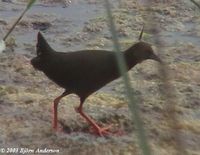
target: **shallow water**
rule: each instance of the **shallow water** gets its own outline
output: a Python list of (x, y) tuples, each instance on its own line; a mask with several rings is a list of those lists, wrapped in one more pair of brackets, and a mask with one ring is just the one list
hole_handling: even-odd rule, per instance
[[(35, 4), (27, 13), (24, 18), (25, 19), (33, 20), (33, 21), (37, 20), (35, 16), (44, 15), (44, 19), (49, 19), (46, 21), (54, 22), (48, 24), (55, 24), (56, 28), (51, 25), (49, 28), (51, 33), (48, 33), (48, 38), (55, 40), (55, 34), (61, 34), (65, 37), (75, 36), (82, 31), (84, 25), (92, 19), (104, 15), (105, 9), (102, 4), (89, 3), (85, 1), (79, 1), (81, 2), (73, 1), (69, 6), (64, 8), (61, 4)], [(195, 25), (194, 23), (186, 23), (183, 31), (179, 31), (173, 32), (162, 30), (161, 36), (163, 41), (166, 46), (171, 46), (177, 43), (191, 43), (196, 46), (200, 46), (200, 38), (194, 34), (188, 33), (194, 29)], [(15, 35), (15, 39), (18, 45), (15, 52), (24, 53), (24, 44), (29, 44), (34, 45), (36, 41), (36, 35), (40, 28), (41, 27), (29, 28), (24, 27), (22, 32), (15, 30), (13, 31), (13, 35)], [(13, 19), (16, 19), (26, 6), (19, 4), (2, 2), (4, 7), (0, 11), (0, 18), (6, 21), (9, 25), (13, 23)], [(73, 42), (70, 46), (66, 46), (64, 42), (62, 43), (59, 42), (59, 35), (58, 38), (56, 41), (50, 41), (50, 42), (54, 48), (60, 51), (71, 51), (80, 49), (85, 48), (85, 44), (73, 44)], [(110, 31), (104, 30), (105, 35)], [(4, 29), (4, 34), (6, 31)]]
[(184, 31), (180, 31), (174, 32), (165, 31), (163, 32), (162, 30), (161, 36), (164, 40), (164, 44), (167, 46), (171, 46), (178, 43), (191, 44), (195, 45), (193, 46), (199, 46), (200, 48), (200, 37), (195, 35), (195, 33), (193, 32), (195, 28), (195, 24), (193, 23), (185, 23), (184, 26)]
[[(63, 35), (68, 36), (75, 33), (80, 32), (86, 22), (87, 22), (91, 19), (103, 13), (104, 10), (100, 9), (94, 4), (90, 4), (86, 2), (82, 2), (80, 3), (72, 3), (67, 7), (62, 7), (62, 5), (53, 5), (53, 6), (41, 4), (37, 4), (32, 7), (26, 14), (22, 20), (26, 20), (29, 19), (34, 21), (34, 16), (45, 15), (43, 16), (48, 16), (50, 22), (52, 18), (54, 23), (55, 21), (56, 22), (58, 26), (56, 31), (51, 34), (61, 31), (63, 31)], [(2, 9), (0, 12), (0, 19), (4, 19), (7, 23), (11, 24), (13, 23), (13, 19), (17, 19), (25, 7), (18, 4), (7, 3), (3, 3), (6, 9)], [(32, 44), (36, 39), (36, 33), (38, 32), (38, 28), (34, 29), (26, 30), (26, 27), (22, 29), (27, 32), (15, 32), (18, 30), (14, 30), (12, 34), (16, 35), (15, 36), (16, 41), (23, 46), (23, 44)], [(61, 49), (65, 47), (65, 46), (53, 44), (56, 48)], [(23, 47), (16, 51), (23, 53), (22, 51)], [(70, 24), (68, 25), (65, 24), (66, 20)], [(12, 9), (15, 8), (14, 10)], [(79, 48), (81, 47), (80, 45)]]

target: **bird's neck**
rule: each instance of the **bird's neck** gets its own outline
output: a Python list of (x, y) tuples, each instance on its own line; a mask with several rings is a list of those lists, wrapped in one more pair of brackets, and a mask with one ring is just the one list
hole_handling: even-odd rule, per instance
[(127, 49), (124, 53), (125, 60), (127, 64), (128, 70), (129, 70), (133, 67), (138, 63), (140, 62), (134, 54), (134, 50), (132, 49)]

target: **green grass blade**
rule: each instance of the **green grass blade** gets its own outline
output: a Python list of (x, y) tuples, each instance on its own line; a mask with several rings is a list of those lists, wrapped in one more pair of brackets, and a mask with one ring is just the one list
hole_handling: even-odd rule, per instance
[(27, 6), (27, 10), (31, 8), (32, 6), (36, 1), (37, 0), (29, 0), (29, 2)]
[(138, 134), (139, 144), (141, 148), (144, 155), (151, 155), (151, 151), (149, 146), (147, 140), (145, 132), (142, 121), (140, 117), (137, 103), (136, 99), (133, 96), (132, 92), (133, 92), (131, 87), (130, 86), (130, 81), (126, 72), (127, 71), (127, 67), (125, 63), (125, 60), (121, 52), (119, 42), (117, 36), (116, 30), (112, 15), (109, 1), (107, 0), (105, 0), (105, 5), (109, 21), (109, 25), (113, 40), (114, 46), (116, 53), (116, 57), (117, 59), (120, 72), (123, 78), (124, 84), (125, 84), (128, 101), (129, 105), (129, 109), (131, 110), (132, 114), (132, 118), (134, 121), (135, 122)]
[(194, 0), (189, 0), (194, 4), (200, 9), (200, 4), (198, 3)]
[(24, 15), (28, 10), (29, 8), (30, 10), (30, 8), (34, 3), (36, 0), (30, 0), (26, 8), (14, 23), (11, 28), (10, 28), (8, 32), (3, 39), (5, 41), (10, 34), (14, 29), (16, 25), (17, 25)]

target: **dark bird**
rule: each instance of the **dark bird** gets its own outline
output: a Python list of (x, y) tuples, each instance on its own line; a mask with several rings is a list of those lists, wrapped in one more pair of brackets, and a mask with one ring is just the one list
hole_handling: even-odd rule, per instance
[[(95, 121), (88, 116), (83, 112), (83, 104), (87, 97), (107, 84), (112, 81), (120, 77), (120, 75), (117, 63), (115, 52), (111, 51), (101, 50), (84, 50), (80, 51), (63, 53), (64, 52), (57, 52), (53, 49), (49, 45), (40, 32), (39, 31), (37, 41), (37, 56), (31, 60), (31, 63), (35, 69), (37, 69), (45, 73), (47, 77), (48, 77), (58, 85), (65, 89), (64, 93), (55, 99), (53, 105), (53, 128), (57, 130), (57, 107), (60, 100), (65, 96), (72, 93), (78, 95), (80, 99), (80, 103), (79, 107), (75, 108), (76, 112), (80, 113), (80, 114), (88, 123), (92, 125), (97, 134), (101, 136), (107, 133), (107, 128), (102, 128), (95, 123)], [(152, 59), (156, 61), (161, 62), (161, 60), (154, 54), (153, 50), (149, 44), (141, 41), (133, 45), (122, 53), (125, 59), (128, 69), (129, 70), (137, 64), (143, 61), (148, 59)]]

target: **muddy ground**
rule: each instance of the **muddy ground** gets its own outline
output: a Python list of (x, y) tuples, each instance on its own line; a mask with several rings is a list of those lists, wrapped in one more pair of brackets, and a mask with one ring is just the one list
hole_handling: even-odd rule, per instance
[[(123, 135), (119, 136), (113, 135), (105, 137), (98, 137), (89, 133), (89, 127), (73, 109), (79, 104), (79, 99), (74, 95), (70, 95), (62, 100), (59, 107), (59, 122), (66, 132), (54, 132), (51, 127), (51, 107), (53, 99), (64, 91), (49, 80), (40, 72), (33, 69), (28, 61), (36, 55), (35, 48), (37, 32), (40, 30), (53, 48), (59, 51), (68, 52), (83, 49), (113, 49), (111, 37), (107, 24), (107, 20), (103, 1), (89, 0), (75, 0), (66, 5), (63, 1), (53, 0), (49, 1), (45, 0), (41, 0), (36, 3), (20, 22), (7, 41), (7, 48), (5, 52), (0, 54), (0, 148), (9, 148), (46, 149), (44, 148), (59, 150), (59, 155), (87, 155), (91, 154), (98, 155), (133, 155), (141, 154), (138, 144), (135, 125), (131, 120), (131, 116), (124, 93), (123, 83), (121, 79), (116, 80), (103, 88), (88, 98), (84, 105), (84, 110), (103, 126), (113, 123), (113, 130), (119, 129), (124, 131)], [(200, 11), (189, 1), (175, 1), (155, 2), (150, 10), (154, 16), (150, 16), (144, 1), (141, 0), (137, 2), (130, 0), (117, 1), (111, 0), (113, 15), (116, 20), (116, 26), (122, 49), (126, 49), (135, 42), (136, 42), (143, 23), (146, 23), (143, 40), (152, 44), (159, 55), (170, 66), (170, 71), (171, 83), (175, 89), (173, 93), (176, 94), (176, 112), (179, 120), (179, 124), (177, 129), (180, 135), (182, 144), (188, 155), (200, 155), (200, 58), (200, 17), (199, 19)], [(152, 151), (156, 155), (170, 155), (175, 154), (174, 141), (163, 114), (166, 103), (159, 90), (159, 86), (162, 84), (159, 73), (157, 63), (152, 61), (146, 61), (133, 68), (129, 73), (134, 91), (134, 95), (140, 99), (139, 103), (140, 113), (142, 117)], [(0, 0), (0, 37), (2, 38), (11, 26), (14, 21), (26, 6), (26, 0)], [(147, 23), (148, 19), (155, 22), (160, 31), (158, 35), (155, 31), (151, 31)], [(158, 45), (155, 41), (155, 36), (162, 40), (162, 45)]]

